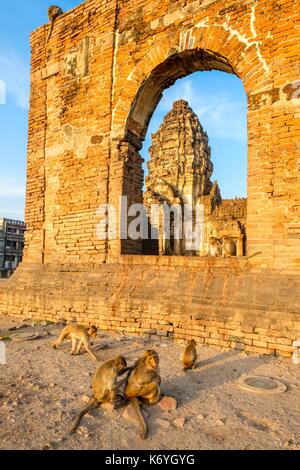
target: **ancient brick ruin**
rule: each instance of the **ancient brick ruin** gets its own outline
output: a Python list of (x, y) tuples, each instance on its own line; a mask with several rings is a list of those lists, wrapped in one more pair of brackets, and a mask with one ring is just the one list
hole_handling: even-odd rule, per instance
[[(49, 24), (43, 25), (31, 34), (31, 86), (27, 165), (26, 220), (27, 227), (25, 255), (22, 264), (11, 279), (0, 284), (0, 311), (5, 314), (51, 320), (75, 318), (84, 323), (94, 322), (102, 329), (123, 331), (129, 334), (162, 337), (170, 340), (194, 337), (198, 342), (248, 351), (290, 356), (294, 350), (293, 342), (300, 337), (300, 266), (299, 65), (299, 17), (297, 0), (226, 0), (174, 0), (89, 0), (57, 18), (48, 43)], [(163, 91), (178, 79), (193, 72), (213, 69), (235, 74), (242, 80), (248, 99), (248, 132), (247, 257), (222, 258), (169, 256), (142, 256), (141, 241), (119, 239), (103, 240), (98, 238), (99, 206), (109, 204), (119, 207), (120, 196), (127, 195), (131, 202), (143, 202), (143, 182), (142, 159), (139, 152), (151, 117)], [(235, 209), (242, 219), (245, 209), (242, 200)], [(224, 210), (231, 212), (230, 204), (223, 200)], [(216, 222), (220, 219), (217, 207), (213, 212)]]
[(163, 221), (161, 216), (158, 221), (156, 228), (158, 233), (158, 243), (153, 243), (146, 253), (153, 254), (184, 255), (191, 254), (200, 255), (207, 255), (209, 251), (209, 241), (211, 237), (221, 238), (225, 235), (233, 239), (236, 243), (238, 256), (246, 255), (246, 199), (222, 200), (218, 182), (212, 183), (211, 178), (213, 171), (213, 165), (211, 161), (211, 150), (209, 146), (207, 133), (203, 129), (199, 120), (186, 101), (180, 100), (173, 104), (173, 108), (166, 116), (157, 133), (152, 136), (152, 145), (149, 150), (150, 158), (148, 165), (149, 174), (146, 178), (146, 189), (144, 197), (144, 201), (149, 213), (153, 204), (165, 204), (169, 207), (179, 206), (183, 215), (185, 204), (191, 204), (195, 207), (198, 203), (204, 205), (204, 235), (202, 241), (197, 250), (191, 253), (187, 250), (183, 239), (176, 240), (174, 234), (169, 240), (165, 240), (163, 234)]

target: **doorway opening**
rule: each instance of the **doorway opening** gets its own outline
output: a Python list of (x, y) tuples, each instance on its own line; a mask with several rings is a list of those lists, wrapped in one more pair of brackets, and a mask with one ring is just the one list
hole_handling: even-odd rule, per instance
[[(205, 256), (210, 253), (210, 239), (216, 239), (220, 245), (220, 256), (222, 252), (222, 245), (228, 237), (234, 244), (234, 255), (246, 256), (247, 166), (247, 98), (241, 81), (222, 57), (214, 62), (214, 67), (210, 66), (211, 54), (204, 51), (187, 51), (173, 56), (156, 68), (141, 88), (128, 118), (126, 136), (132, 150), (128, 167), (131, 178), (130, 185), (125, 170), (124, 194), (145, 205), (148, 217), (148, 238), (136, 242), (133, 250), (133, 244), (123, 240), (122, 254), (169, 255), (188, 255)], [(186, 214), (188, 204), (192, 207), (190, 214), (191, 225), (188, 230), (192, 232), (195, 241), (195, 231), (201, 223), (201, 235), (193, 244), (187, 243)], [(200, 220), (197, 215), (196, 206), (201, 206)], [(167, 212), (168, 227), (166, 231), (165, 224), (165, 208)], [(180, 227), (175, 225), (178, 219)]]

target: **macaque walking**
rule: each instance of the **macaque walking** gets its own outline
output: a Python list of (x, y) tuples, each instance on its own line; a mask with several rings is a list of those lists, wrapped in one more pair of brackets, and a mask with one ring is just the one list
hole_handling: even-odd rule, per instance
[(74, 324), (70, 324), (65, 327), (62, 331), (59, 337), (53, 344), (53, 348), (56, 349), (67, 337), (71, 337), (72, 344), (71, 355), (76, 355), (80, 354), (82, 347), (85, 347), (86, 351), (89, 353), (93, 360), (98, 360), (97, 356), (92, 350), (89, 344), (90, 337), (96, 338), (97, 332), (97, 327), (93, 325), (88, 327), (87, 328), (81, 325)]

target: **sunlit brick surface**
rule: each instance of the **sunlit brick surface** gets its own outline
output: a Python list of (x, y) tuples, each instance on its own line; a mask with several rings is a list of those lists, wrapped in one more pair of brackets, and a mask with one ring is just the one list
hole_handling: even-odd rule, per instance
[[(291, 354), (291, 341), (299, 336), (300, 300), (300, 175), (299, 142), (300, 130), (299, 35), (300, 37), (298, 0), (266, 1), (143, 1), (89, 0), (57, 19), (50, 41), (46, 44), (48, 25), (42, 26), (31, 35), (32, 56), (27, 179), (26, 222), (28, 227), (23, 267), (7, 282), (0, 286), (0, 308), (3, 313), (17, 313), (22, 316), (56, 318), (72, 314), (81, 321), (92, 320), (105, 327), (139, 334), (147, 329), (157, 335), (182, 338), (197, 335), (208, 343), (260, 352), (276, 351), (285, 355)], [(238, 74), (243, 83), (248, 97), (248, 187), (247, 210), (247, 254), (262, 253), (248, 260), (220, 260), (221, 272), (207, 261), (180, 259), (155, 262), (137, 255), (133, 265), (126, 264), (121, 253), (141, 253), (141, 244), (120, 240), (102, 241), (97, 238), (96, 227), (99, 219), (95, 212), (101, 204), (110, 203), (118, 207), (120, 195), (128, 195), (130, 202), (142, 202), (143, 175), (139, 151), (148, 123), (164, 89), (177, 79), (195, 71), (216, 69)], [(235, 322), (232, 328), (227, 327), (229, 319)], [(288, 344), (280, 343), (282, 337)]]

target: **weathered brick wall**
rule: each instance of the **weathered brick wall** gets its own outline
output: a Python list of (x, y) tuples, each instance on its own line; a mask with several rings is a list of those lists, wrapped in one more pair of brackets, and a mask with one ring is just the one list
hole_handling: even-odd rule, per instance
[(128, 334), (159, 338), (166, 340), (195, 338), (199, 344), (205, 344), (226, 348), (241, 349), (249, 352), (290, 356), (296, 348), (291, 344), (300, 337), (300, 276), (290, 275), (279, 275), (273, 271), (259, 272), (251, 267), (247, 260), (235, 258), (228, 260), (221, 259), (170, 257), (124, 256), (122, 264), (106, 264), (92, 270), (89, 266), (66, 266), (59, 273), (55, 264), (39, 271), (33, 266), (22, 267), (10, 280), (0, 284), (0, 311), (22, 318), (57, 321), (63, 318), (67, 320), (74, 319), (85, 324), (94, 323), (104, 330), (124, 332)]
[(31, 262), (39, 262), (57, 258), (61, 262), (67, 259), (71, 262), (103, 262), (103, 256), (107, 250), (107, 243), (98, 239), (96, 233), (97, 220), (96, 211), (99, 206), (108, 202), (108, 190), (121, 193), (122, 181), (118, 187), (109, 186), (109, 172), (117, 172), (117, 165), (110, 169), (108, 163), (112, 150), (109, 144), (109, 136), (111, 124), (112, 76), (112, 68), (115, 38), (114, 30), (116, 4), (112, 1), (91, 1), (67, 13), (57, 21), (50, 41), (46, 44), (48, 32), (46, 25), (31, 35), (32, 57), (31, 86), (31, 99), (29, 119), (28, 169), (27, 176), (28, 184), (26, 208), (26, 218), (28, 225), (27, 244), (25, 259)]
[(248, 254), (261, 251), (262, 255), (256, 258), (257, 265), (273, 268), (299, 268), (300, 235), (299, 228), (299, 97), (299, 16), (297, 12), (297, 0), (248, 0), (243, 2), (202, 0), (188, 1), (90, 0), (60, 17), (56, 22), (50, 42), (46, 45), (47, 25), (37, 29), (31, 36), (32, 53), (31, 100), (29, 123), (28, 173), (26, 216), (28, 227), (25, 261), (37, 263), (55, 260), (59, 262), (102, 263), (106, 255), (115, 260), (121, 252), (140, 251), (140, 244), (121, 245), (117, 239), (107, 242), (97, 239), (96, 226), (99, 218), (96, 214), (97, 206), (109, 202), (118, 207), (120, 194), (128, 194), (130, 201), (142, 202), (142, 172), (139, 151), (148, 123), (163, 90), (179, 78), (197, 70), (218, 69), (237, 74), (243, 82), (248, 98), (248, 132), (249, 154), (247, 222)]
[[(28, 228), (23, 266), (11, 280), (0, 286), (0, 311), (39, 318), (57, 318), (74, 312), (80, 321), (92, 320), (110, 329), (116, 328), (135, 333), (148, 329), (184, 337), (199, 332), (198, 339), (233, 347), (236, 342), (233, 338), (243, 338), (244, 347), (290, 353), (291, 342), (299, 332), (300, 206), (299, 136), (300, 132), (299, 105), (299, 21), (298, 0), (226, 0), (177, 0), (90, 0), (58, 18), (50, 41), (46, 44), (48, 26), (42, 26), (31, 35), (32, 57), (27, 178), (26, 221)], [(151, 116), (164, 90), (177, 79), (195, 71), (217, 69), (237, 74), (243, 82), (248, 98), (248, 156), (247, 253), (262, 252), (250, 260), (257, 270), (247, 268), (247, 261), (236, 260), (238, 272), (233, 271), (229, 260), (219, 269), (204, 259), (191, 266), (191, 260), (159, 261), (157, 265), (147, 258), (137, 264), (125, 264), (121, 252), (141, 252), (141, 244), (121, 244), (119, 240), (101, 241), (97, 236), (97, 206), (108, 203), (119, 206), (119, 196), (128, 194), (130, 201), (142, 202), (142, 173), (139, 152)], [(86, 273), (80, 272), (84, 264)]]

